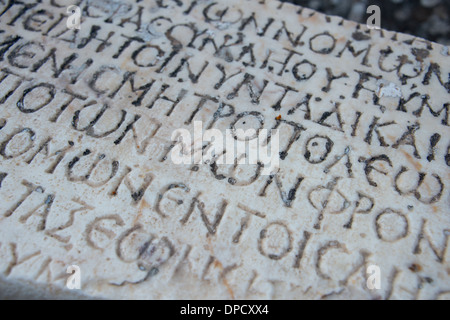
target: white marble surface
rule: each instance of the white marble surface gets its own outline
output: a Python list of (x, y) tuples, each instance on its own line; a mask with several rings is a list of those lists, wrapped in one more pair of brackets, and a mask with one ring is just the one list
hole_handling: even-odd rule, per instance
[[(378, 30), (275, 1), (157, 1), (77, 1), (82, 13), (81, 30), (67, 30), (66, 0), (52, 4), (46, 0), (20, 14), (23, 6), (0, 6), (0, 174), (0, 268), (3, 297), (14, 294), (14, 283), (44, 296), (146, 299), (313, 299), (344, 298), (373, 299), (449, 299), (450, 293), (449, 233), (450, 134), (448, 123), (450, 61), (444, 46), (407, 35)], [(202, 121), (205, 129), (254, 128), (279, 129), (282, 154), (279, 171), (273, 176), (259, 176), (256, 165), (175, 165), (171, 160), (172, 132), (183, 127), (192, 132), (194, 121)], [(81, 271), (81, 290), (65, 289), (70, 265), (78, 265)], [(380, 288), (372, 290), (367, 286), (369, 266), (380, 267)]]

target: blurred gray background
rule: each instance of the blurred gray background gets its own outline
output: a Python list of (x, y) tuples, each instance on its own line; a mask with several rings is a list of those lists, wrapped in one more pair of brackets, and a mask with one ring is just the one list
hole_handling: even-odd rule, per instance
[(282, 0), (317, 10), (327, 14), (341, 16), (347, 19), (362, 23), (366, 23), (367, 19), (370, 15), (366, 13), (368, 6), (373, 5), (378, 5), (381, 10), (381, 27), (388, 30), (401, 32), (410, 34), (443, 44), (450, 45), (450, 0)]

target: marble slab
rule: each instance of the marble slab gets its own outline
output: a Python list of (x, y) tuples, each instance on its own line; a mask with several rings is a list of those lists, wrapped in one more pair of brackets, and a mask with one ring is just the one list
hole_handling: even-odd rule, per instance
[[(450, 59), (448, 47), (408, 35), (380, 30), (278, 1), (95, 0), (0, 1), (0, 298), (23, 296), (71, 298), (160, 299), (450, 299), (449, 237), (450, 233), (450, 141), (449, 118), (450, 96)], [(269, 162), (262, 159), (263, 147), (273, 152)], [(229, 138), (220, 148), (211, 141), (218, 141)], [(233, 149), (239, 143), (245, 147), (240, 152)]]

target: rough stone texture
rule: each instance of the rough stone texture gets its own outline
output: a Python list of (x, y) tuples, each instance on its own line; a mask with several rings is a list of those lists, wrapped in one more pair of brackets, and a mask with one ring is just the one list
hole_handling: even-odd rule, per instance
[[(22, 289), (57, 297), (145, 298), (211, 298), (326, 299), (330, 298), (397, 299), (450, 298), (450, 266), (448, 255), (449, 222), (450, 139), (448, 121), (450, 82), (449, 48), (419, 38), (378, 30), (367, 30), (365, 26), (277, 1), (77, 1), (83, 13), (80, 31), (66, 29), (66, 1), (44, 1), (28, 5), (0, 3), (0, 273), (0, 297), (19, 295)], [(203, 129), (256, 128), (280, 130), (280, 169), (271, 175), (261, 175), (259, 165), (240, 164), (227, 166), (215, 164), (177, 165), (172, 162), (172, 134), (178, 127), (193, 131), (194, 121), (203, 121)], [(81, 267), (81, 291), (64, 290), (71, 264)], [(372, 290), (367, 286), (373, 264), (381, 269), (381, 288)]]

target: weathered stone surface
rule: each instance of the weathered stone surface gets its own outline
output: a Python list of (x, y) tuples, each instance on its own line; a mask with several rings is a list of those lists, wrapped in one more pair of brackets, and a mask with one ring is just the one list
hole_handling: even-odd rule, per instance
[[(450, 154), (448, 111), (450, 104), (450, 69), (448, 48), (411, 36), (379, 30), (275, 1), (76, 1), (82, 12), (80, 31), (67, 29), (69, 1), (44, 0), (40, 3), (0, 3), (0, 264), (2, 296), (8, 296), (15, 283), (25, 283), (30, 291), (48, 288), (50, 294), (65, 296), (68, 266), (78, 265), (81, 271), (81, 290), (67, 294), (109, 298), (350, 298), (381, 299), (449, 298), (450, 264), (448, 259)], [(203, 164), (174, 164), (172, 151), (179, 144), (173, 139), (175, 130), (183, 128), (192, 133), (198, 120), (204, 129), (279, 129), (280, 155), (279, 168), (265, 176), (257, 164), (219, 165), (216, 158)], [(378, 266), (381, 273), (380, 289), (369, 288), (371, 266)]]

